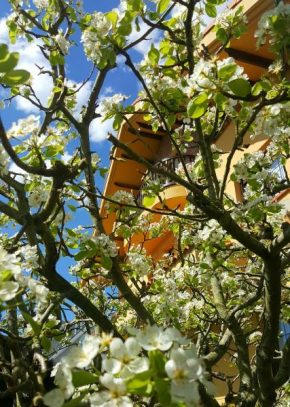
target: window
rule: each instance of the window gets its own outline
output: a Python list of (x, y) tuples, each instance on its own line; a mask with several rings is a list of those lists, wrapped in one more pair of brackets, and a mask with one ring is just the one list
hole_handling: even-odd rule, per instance
[[(271, 174), (275, 174), (277, 177), (277, 182), (283, 184), (287, 179), (287, 175), (285, 169), (281, 162), (281, 157), (279, 157), (275, 160), (274, 160), (269, 168), (269, 173)], [(244, 200), (244, 196), (246, 185), (247, 187), (247, 182), (243, 179), (241, 179), (239, 183), (239, 187), (241, 198), (241, 200)], [(269, 191), (272, 192), (272, 190), (273, 186), (269, 184), (268, 185)], [(276, 192), (275, 197), (277, 194)]]
[(284, 166), (281, 163), (281, 157), (278, 157), (272, 164), (269, 170), (270, 173), (273, 174), (277, 174), (277, 177), (279, 182), (283, 182), (287, 178)]

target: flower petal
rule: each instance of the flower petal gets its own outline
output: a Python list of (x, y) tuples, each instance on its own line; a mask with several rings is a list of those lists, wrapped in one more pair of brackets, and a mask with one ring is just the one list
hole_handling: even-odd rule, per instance
[(138, 373), (146, 371), (149, 369), (149, 359), (145, 357), (139, 357), (132, 361), (131, 361), (128, 367), (131, 372)]
[(43, 400), (43, 401), (46, 406), (53, 407), (62, 407), (65, 401), (64, 393), (59, 389), (53, 389), (44, 395)]
[(116, 358), (118, 359), (122, 359), (123, 357), (127, 352), (124, 344), (120, 338), (114, 338), (111, 343), (110, 346), (110, 348), (111, 356)]
[(107, 371), (108, 373), (115, 374), (119, 373), (122, 367), (122, 363), (118, 359), (110, 358), (105, 358), (107, 359), (103, 360), (102, 365), (103, 369)]
[(140, 352), (141, 351), (141, 347), (135, 338), (131, 337), (130, 337), (126, 340), (125, 344), (126, 350), (127, 348), (127, 353), (133, 357), (138, 355)]

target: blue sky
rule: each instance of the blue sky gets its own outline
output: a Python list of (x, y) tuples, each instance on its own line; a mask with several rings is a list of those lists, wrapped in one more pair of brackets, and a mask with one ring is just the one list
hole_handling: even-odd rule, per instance
[[(39, 76), (39, 71), (36, 65), (48, 67), (47, 62), (42, 55), (36, 43), (29, 43), (24, 39), (19, 39), (15, 45), (9, 44), (8, 32), (5, 21), (7, 17), (11, 12), (11, 6), (7, 0), (0, 0), (1, 4), (0, 15), (0, 43), (5, 43), (9, 45), (10, 51), (18, 51), (20, 54), (20, 61), (18, 67), (26, 69), (33, 75), (33, 83), (35, 91), (40, 100), (45, 104), (52, 88), (52, 84), (48, 75), (43, 75)], [(105, 82), (101, 96), (109, 96), (119, 92), (130, 96), (127, 102), (130, 103), (136, 99), (138, 91), (138, 86), (135, 78), (124, 65), (122, 58), (118, 58), (118, 68), (109, 73)], [(67, 77), (76, 83), (81, 84), (91, 71), (92, 63), (87, 61), (83, 49), (82, 44), (78, 43), (78, 45), (71, 47), (69, 54), (66, 58), (67, 64)], [(5, 109), (0, 111), (1, 116), (7, 131), (10, 128), (13, 122), (32, 114), (39, 115), (39, 111), (28, 101), (21, 98), (15, 98), (9, 107), (7, 102)], [(92, 150), (97, 152), (102, 159), (103, 166), (108, 167), (110, 163), (108, 158), (109, 156), (110, 145), (105, 139), (107, 132), (109, 131), (113, 132), (110, 121), (102, 124), (97, 120), (92, 126), (91, 130)], [(92, 12), (95, 10), (105, 12), (110, 10), (118, 6), (119, 0), (84, 0), (84, 8), (85, 12)], [(90, 222), (87, 211), (82, 211), (77, 214), (76, 218), (67, 225), (69, 227), (75, 227), (80, 224), (89, 226)], [(151, 41), (148, 41), (141, 46), (138, 46), (136, 51), (131, 53), (134, 62), (139, 62), (143, 59), (144, 53), (149, 50)], [(92, 84), (90, 81), (80, 92), (78, 110), (84, 104), (88, 98)], [(65, 259), (61, 259), (58, 265), (58, 271), (67, 278), (70, 278), (67, 272), (70, 262)], [(0, 88), (0, 100), (10, 95), (9, 92)], [(98, 186), (102, 191), (104, 184), (104, 180), (98, 176), (97, 181)], [(135, 32), (132, 36), (131, 40), (135, 40), (140, 34)], [(13, 163), (11, 168), (16, 172), (21, 172)], [(155, 42), (158, 38), (154, 34), (151, 38)], [(14, 234), (15, 230), (10, 230), (10, 234)], [(74, 151), (68, 151), (69, 155)]]
[[(35, 64), (39, 66), (44, 66), (48, 64), (43, 57), (36, 43), (27, 43), (24, 39), (20, 39), (16, 45), (9, 45), (10, 51), (16, 51), (20, 52), (20, 62), (18, 67), (28, 69), (34, 77), (34, 86), (39, 97), (44, 103), (49, 95), (51, 87), (48, 76), (38, 76), (38, 69)], [(115, 93), (121, 93), (130, 96), (128, 103), (132, 102), (136, 99), (138, 91), (138, 86), (134, 76), (127, 70), (121, 57), (117, 59), (119, 67), (109, 73), (105, 82), (101, 96), (109, 96)], [(67, 64), (67, 75), (69, 79), (79, 84), (87, 77), (92, 67), (92, 63), (87, 61), (83, 49), (82, 44), (78, 43), (78, 45), (71, 47), (69, 54), (66, 58)], [(105, 166), (109, 165), (108, 157), (110, 148), (109, 143), (105, 141), (105, 137), (108, 131), (112, 131), (111, 122), (101, 124), (99, 120), (92, 124), (91, 131), (92, 147), (101, 157)], [(30, 114), (38, 115), (39, 113), (28, 101), (21, 99), (13, 101), (11, 105), (0, 112), (6, 129), (9, 129), (12, 123)], [(116, 0), (84, 0), (84, 8), (86, 12), (92, 12), (95, 10), (105, 12), (117, 7), (120, 1)], [(8, 34), (5, 22), (6, 17), (11, 13), (11, 7), (7, 0), (1, 0), (0, 21), (0, 43), (9, 43)], [(132, 51), (132, 55), (134, 62), (140, 62), (145, 52), (149, 49), (150, 41), (147, 41), (145, 44), (138, 46), (136, 51)], [(85, 86), (80, 94), (79, 101), (79, 109), (86, 101), (90, 92), (91, 82)], [(132, 34), (132, 41), (141, 34), (136, 32)], [(0, 88), (0, 100), (6, 96)], [(157, 37), (154, 33), (151, 39), (157, 41)]]
[[(19, 68), (24, 68), (30, 71), (34, 77), (33, 82), (36, 93), (41, 101), (45, 104), (52, 88), (52, 84), (49, 75), (43, 75), (39, 76), (39, 70), (35, 65), (49, 67), (46, 61), (42, 55), (36, 43), (28, 43), (23, 37), (15, 46), (10, 45), (10, 50), (20, 52), (20, 59)], [(124, 64), (121, 56), (117, 58), (118, 68), (110, 72), (107, 77), (103, 88), (101, 96), (109, 96), (115, 93), (121, 93), (130, 96), (126, 103), (132, 103), (137, 97), (139, 87), (134, 76)], [(87, 61), (83, 49), (82, 45), (79, 41), (79, 33), (77, 33), (76, 38), (77, 45), (70, 48), (69, 54), (66, 58), (67, 64), (67, 77), (76, 83), (81, 84), (83, 80), (87, 77), (92, 67), (92, 63)], [(101, 123), (99, 118), (91, 125), (91, 131), (92, 147), (101, 157), (105, 166), (109, 165), (108, 157), (110, 146), (105, 140), (107, 132), (112, 130), (111, 122)], [(27, 100), (16, 98), (10, 107), (7, 106), (4, 111), (0, 111), (6, 129), (9, 129), (13, 122), (30, 114), (38, 115), (40, 113)], [(101, 11), (104, 12), (117, 8), (119, 4), (119, 0), (84, 0), (84, 8), (85, 12)], [(160, 40), (161, 34), (157, 32), (153, 32), (148, 39), (137, 46), (131, 53), (133, 60), (137, 63), (141, 61), (144, 55), (150, 48), (151, 43)], [(0, 15), (0, 43), (9, 43), (8, 32), (6, 25), (5, 20), (11, 11), (11, 6), (7, 0), (0, 0), (1, 4)], [(82, 90), (79, 95), (79, 101), (78, 110), (84, 104), (88, 98), (92, 82), (89, 82)], [(129, 39), (129, 42), (136, 40), (146, 29), (145, 23), (140, 22), (141, 31), (138, 33), (134, 30)], [(0, 100), (6, 95), (0, 87)]]
[[(14, 45), (9, 45), (10, 51), (18, 51), (20, 54), (20, 62), (18, 67), (26, 69), (33, 75), (33, 86), (38, 97), (45, 104), (52, 88), (51, 78), (47, 75), (39, 75), (39, 71), (35, 64), (49, 68), (48, 64), (42, 55), (38, 47), (36, 42), (29, 43), (23, 37)], [(107, 77), (103, 88), (101, 96), (109, 96), (117, 93), (121, 93), (130, 96), (126, 103), (131, 103), (136, 99), (139, 88), (138, 84), (134, 76), (123, 63), (122, 58), (117, 58), (118, 68), (110, 72)], [(70, 48), (69, 54), (66, 58), (67, 64), (67, 77), (76, 84), (80, 85), (90, 72), (92, 67), (92, 63), (87, 61), (82, 46), (77, 39), (80, 33), (76, 33), (76, 39), (77, 45)], [(103, 166), (108, 167), (110, 163), (108, 158), (109, 156), (110, 145), (105, 139), (108, 131), (112, 132), (112, 122), (100, 123), (100, 119), (96, 119), (91, 128), (92, 151), (96, 151), (102, 159)], [(11, 107), (6, 104), (5, 109), (0, 111), (5, 127), (7, 130), (11, 127), (12, 123), (31, 114), (40, 115), (39, 111), (27, 100), (21, 98), (17, 98), (12, 101)], [(119, 6), (119, 0), (84, 0), (84, 8), (85, 12), (101, 11), (105, 12)], [(133, 61), (137, 63), (141, 61), (150, 48), (151, 43), (160, 41), (160, 33), (153, 33), (148, 38), (148, 40), (137, 46), (131, 53)], [(5, 21), (11, 10), (11, 6), (7, 0), (0, 0), (1, 4), (0, 15), (0, 43), (5, 43), (9, 44), (8, 32)], [(92, 84), (92, 82), (88, 82), (82, 89), (79, 95), (78, 110), (85, 104), (88, 98)], [(86, 225), (90, 224), (88, 214), (83, 210), (74, 221), (70, 222), (69, 227), (74, 227), (80, 224)], [(145, 24), (140, 23), (141, 32), (133, 31), (129, 39), (129, 42), (136, 40), (146, 29)], [(68, 263), (62, 261), (60, 267), (60, 272), (67, 277), (67, 271)], [(97, 182), (98, 186), (102, 191), (104, 184), (104, 180), (98, 177)], [(0, 100), (8, 96), (7, 92), (0, 88)], [(14, 164), (13, 170), (19, 172)], [(69, 155), (74, 151), (68, 151)]]

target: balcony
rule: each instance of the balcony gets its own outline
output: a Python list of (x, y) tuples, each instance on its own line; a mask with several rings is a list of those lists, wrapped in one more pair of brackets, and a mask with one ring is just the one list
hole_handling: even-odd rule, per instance
[[(143, 199), (148, 193), (149, 188), (153, 181), (159, 184), (163, 190), (164, 189), (169, 187), (175, 185), (175, 182), (168, 178), (165, 178), (158, 174), (148, 171), (142, 184), (136, 196), (136, 200), (138, 205), (142, 205)], [(160, 161), (154, 165), (157, 168), (161, 169), (175, 173), (177, 169), (181, 163), (181, 159), (179, 155), (171, 158), (165, 158)], [(195, 160), (195, 155), (182, 155), (183, 160), (185, 164), (192, 164)], [(151, 178), (149, 183), (148, 178)]]

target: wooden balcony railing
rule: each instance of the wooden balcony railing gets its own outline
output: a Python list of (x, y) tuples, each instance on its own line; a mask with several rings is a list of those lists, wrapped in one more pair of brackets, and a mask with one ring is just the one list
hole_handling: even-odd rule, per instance
[[(161, 186), (162, 189), (166, 188), (175, 184), (176, 183), (169, 178), (166, 178), (158, 174), (148, 171), (142, 184), (137, 194), (136, 199), (138, 204), (142, 206), (143, 198), (148, 195), (147, 188), (152, 182), (158, 182)], [(172, 172), (176, 172), (177, 169), (181, 163), (181, 160), (179, 156), (169, 158), (165, 158), (160, 161), (154, 165), (157, 168)], [(185, 164), (189, 164), (195, 162), (195, 155), (183, 155), (183, 160)]]

